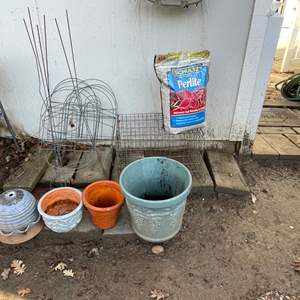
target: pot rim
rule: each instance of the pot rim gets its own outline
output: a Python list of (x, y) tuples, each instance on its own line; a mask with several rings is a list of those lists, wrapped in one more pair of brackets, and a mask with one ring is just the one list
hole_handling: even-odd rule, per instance
[[(172, 206), (176, 200), (189, 194), (191, 190), (192, 186), (192, 176), (190, 171), (185, 165), (178, 161), (167, 157), (159, 156), (154, 156), (150, 157), (147, 157), (136, 160), (125, 167), (122, 171), (120, 177), (120, 185), (124, 194), (128, 197), (139, 203), (143, 203), (147, 208), (150, 202), (151, 203), (151, 207), (154, 208), (159, 208)], [(123, 179), (125, 173), (129, 168), (143, 160), (152, 160), (155, 159), (160, 159), (167, 160), (175, 162), (179, 165), (186, 171), (187, 175), (189, 178), (189, 183), (187, 187), (179, 194), (168, 199), (162, 200), (157, 200), (155, 201), (143, 199), (136, 196), (127, 191), (128, 190), (124, 188)]]
[[(94, 211), (101, 212), (108, 212), (114, 210), (115, 210), (123, 205), (125, 200), (124, 193), (123, 195), (121, 187), (118, 182), (111, 180), (98, 180), (100, 181), (96, 181), (90, 184), (83, 190), (82, 197), (84, 205), (87, 209), (90, 209)], [(97, 207), (92, 205), (86, 200), (86, 196), (87, 190), (96, 185), (100, 185), (99, 184), (107, 184), (115, 187), (119, 191), (122, 196), (122, 201), (112, 206), (103, 208)]]
[[(82, 192), (79, 190), (75, 188), (71, 187), (58, 187), (60, 188), (55, 188), (49, 191), (42, 196), (39, 201), (37, 207), (39, 212), (42, 217), (46, 217), (47, 219), (58, 220), (68, 218), (74, 215), (82, 209), (83, 205), (82, 196)], [(58, 190), (62, 190), (63, 189), (68, 189), (73, 191), (79, 194), (80, 198), (80, 202), (76, 208), (74, 210), (67, 214), (59, 216), (52, 216), (45, 213), (41, 207), (42, 202), (46, 196)]]

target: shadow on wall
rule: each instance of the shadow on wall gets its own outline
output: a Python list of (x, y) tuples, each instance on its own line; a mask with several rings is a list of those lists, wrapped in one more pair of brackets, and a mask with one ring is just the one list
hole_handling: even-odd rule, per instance
[[(7, 109), (8, 105), (7, 101), (9, 101), (11, 92), (14, 87), (13, 86), (10, 81), (6, 75), (4, 67), (0, 66), (0, 101), (2, 102), (6, 114), (11, 126), (18, 137), (23, 137), (28, 135), (22, 126), (11, 116), (11, 111)], [(11, 137), (11, 135), (7, 127), (2, 111), (0, 109), (0, 137)], [(17, 106), (17, 103), (14, 103), (15, 106)]]

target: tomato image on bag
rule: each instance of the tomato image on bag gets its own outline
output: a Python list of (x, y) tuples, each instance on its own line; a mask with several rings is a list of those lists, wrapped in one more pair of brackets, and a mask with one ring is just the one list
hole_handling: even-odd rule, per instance
[(206, 108), (206, 89), (208, 81), (209, 69), (209, 51), (201, 52), (185, 52), (173, 53), (165, 55), (156, 55), (154, 65), (156, 74), (161, 84), (161, 95), (162, 107), (164, 118), (164, 126), (167, 131), (176, 134), (188, 130), (205, 126), (206, 124), (205, 112)]

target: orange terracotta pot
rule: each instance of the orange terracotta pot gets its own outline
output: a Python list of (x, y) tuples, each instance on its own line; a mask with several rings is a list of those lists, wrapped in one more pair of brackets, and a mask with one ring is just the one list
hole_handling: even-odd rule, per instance
[(86, 187), (83, 192), (83, 201), (84, 205), (88, 210), (91, 215), (93, 223), (98, 227), (102, 229), (108, 229), (114, 227), (117, 222), (119, 215), (121, 209), (124, 202), (124, 197), (121, 191), (121, 189), (118, 183), (113, 181), (104, 180), (102, 181), (98, 181), (91, 184)]

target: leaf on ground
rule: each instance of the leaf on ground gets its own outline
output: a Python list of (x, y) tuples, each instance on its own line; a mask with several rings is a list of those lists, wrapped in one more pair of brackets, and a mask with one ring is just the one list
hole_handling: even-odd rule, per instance
[(75, 274), (72, 269), (68, 269), (70, 270), (64, 270), (63, 273), (65, 277), (74, 277)]
[(1, 274), (1, 278), (4, 280), (6, 280), (10, 277), (9, 276), (11, 269), (9, 268), (5, 268)]
[(31, 293), (32, 290), (29, 288), (20, 288), (18, 291), (18, 295), (22, 297), (23, 297)]
[(291, 264), (292, 266), (295, 271), (300, 272), (300, 257), (299, 257)]
[(169, 293), (166, 292), (162, 290), (158, 289), (153, 289), (155, 290), (151, 290), (150, 294), (150, 298), (154, 298), (156, 300), (163, 300), (168, 298), (169, 297)]
[(24, 273), (26, 269), (26, 265), (24, 264), (22, 260), (13, 260), (11, 263), (11, 267), (13, 270), (14, 274), (18, 275), (18, 276)]
[(54, 268), (55, 271), (62, 271), (66, 269), (67, 265), (65, 263), (61, 262), (57, 264)]

